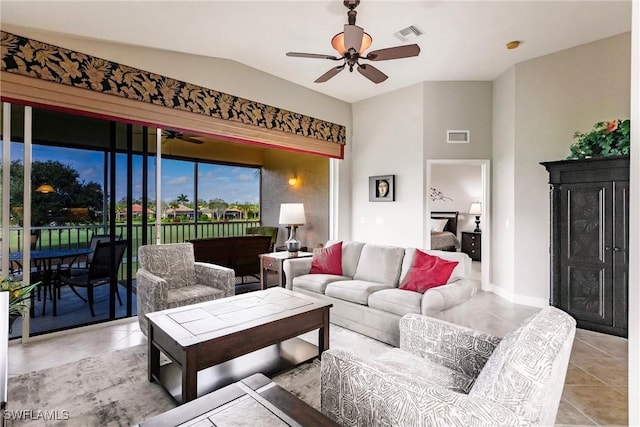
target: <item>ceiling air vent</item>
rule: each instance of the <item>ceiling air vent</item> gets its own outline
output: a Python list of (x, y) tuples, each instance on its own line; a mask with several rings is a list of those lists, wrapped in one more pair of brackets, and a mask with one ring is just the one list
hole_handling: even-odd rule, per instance
[(412, 25), (403, 29), (402, 29), (394, 34), (396, 37), (402, 41), (407, 41), (410, 39), (415, 38), (423, 34), (422, 30), (416, 26)]

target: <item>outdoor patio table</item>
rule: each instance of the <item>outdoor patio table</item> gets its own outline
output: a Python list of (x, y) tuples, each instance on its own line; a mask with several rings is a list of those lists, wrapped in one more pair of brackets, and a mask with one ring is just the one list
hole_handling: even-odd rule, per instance
[[(51, 288), (53, 275), (53, 266), (59, 264), (52, 261), (57, 260), (61, 261), (66, 258), (73, 258), (71, 264), (80, 256), (89, 254), (93, 251), (88, 248), (55, 248), (53, 249), (38, 249), (30, 251), (30, 257), (32, 261), (41, 261), (43, 280), (43, 286), (45, 290), (45, 303), (43, 303), (43, 310), (42, 315), (45, 315), (46, 303), (46, 289), (50, 288), (53, 304), (53, 315), (56, 315), (57, 304), (56, 300), (55, 289)], [(23, 252), (11, 252), (9, 256), (10, 261), (21, 263), (23, 259)], [(34, 316), (33, 303), (31, 305), (31, 315)]]

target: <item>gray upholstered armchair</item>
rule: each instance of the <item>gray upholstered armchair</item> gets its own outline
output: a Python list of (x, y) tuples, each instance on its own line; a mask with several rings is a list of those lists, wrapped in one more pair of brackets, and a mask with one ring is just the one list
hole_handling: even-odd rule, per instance
[(553, 425), (561, 397), (575, 332), (575, 320), (564, 312), (552, 307), (547, 307), (528, 319), (520, 326), (502, 339), (477, 331), (425, 316), (410, 314), (403, 317), (400, 323), (400, 348), (392, 349), (373, 359), (364, 359), (345, 351), (329, 350), (323, 353), (321, 363), (321, 400), (322, 412), (344, 426), (478, 426)]
[(195, 262), (192, 243), (178, 243), (176, 244), (148, 245), (140, 247), (138, 251), (139, 268), (136, 275), (137, 289), (137, 309), (140, 328), (143, 333), (147, 335), (147, 320), (144, 314), (171, 308), (178, 307), (235, 295), (235, 275), (233, 269), (202, 262)]

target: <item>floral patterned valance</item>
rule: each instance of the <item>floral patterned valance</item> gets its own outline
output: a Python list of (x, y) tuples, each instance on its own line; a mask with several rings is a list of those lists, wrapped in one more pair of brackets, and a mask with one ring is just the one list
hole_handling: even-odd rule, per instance
[(1, 36), (1, 70), (7, 72), (94, 91), (216, 118), (312, 138), (323, 141), (345, 144), (346, 138), (345, 126), (340, 125), (238, 97), (106, 60), (2, 31)]

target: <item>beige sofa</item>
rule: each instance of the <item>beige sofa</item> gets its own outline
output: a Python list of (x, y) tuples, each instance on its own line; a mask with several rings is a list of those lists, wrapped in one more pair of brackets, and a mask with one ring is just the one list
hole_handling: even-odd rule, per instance
[[(446, 285), (430, 289), (423, 294), (397, 288), (411, 268), (416, 249), (349, 241), (344, 241), (342, 249), (342, 276), (323, 274), (309, 274), (313, 258), (298, 258), (285, 261), (283, 267), (286, 279), (286, 288), (333, 303), (330, 318), (331, 322), (395, 346), (399, 345), (399, 322), (401, 317), (410, 313), (425, 315), (456, 323), (464, 322), (466, 314), (465, 303), (475, 295), (479, 284), (470, 279), (471, 259), (462, 252), (424, 251), (445, 259), (459, 262)], [(336, 242), (327, 242), (328, 246)]]

